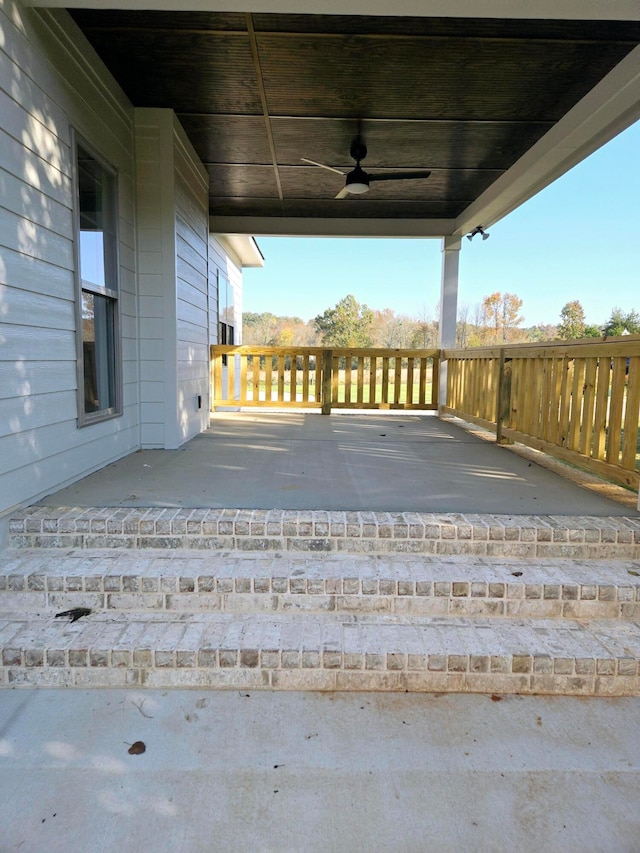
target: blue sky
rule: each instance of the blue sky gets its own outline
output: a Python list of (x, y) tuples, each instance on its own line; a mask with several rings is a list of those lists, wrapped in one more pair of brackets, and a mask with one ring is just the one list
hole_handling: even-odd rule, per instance
[[(603, 325), (614, 307), (640, 310), (640, 121), (493, 227), (489, 240), (463, 241), (460, 263), (459, 304), (468, 304), (472, 318), (474, 306), (493, 291), (516, 293), (523, 301), (524, 324), (557, 323), (564, 303), (578, 298), (584, 307), (588, 323)], [(309, 321), (349, 293), (373, 309), (393, 308), (398, 314), (435, 317), (440, 287), (440, 240), (257, 238), (266, 260), (264, 269), (244, 271), (244, 310), (296, 316)]]

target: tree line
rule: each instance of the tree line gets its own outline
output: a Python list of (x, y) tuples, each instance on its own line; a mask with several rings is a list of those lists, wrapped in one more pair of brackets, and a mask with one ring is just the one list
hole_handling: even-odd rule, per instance
[[(297, 316), (278, 316), (268, 312), (243, 314), (243, 336), (245, 344), (261, 346), (333, 346), (337, 347), (434, 348), (438, 345), (438, 326), (439, 306), (435, 306), (433, 315), (425, 308), (415, 316), (397, 314), (391, 309), (375, 310), (359, 302), (351, 293), (308, 322)], [(609, 317), (601, 326), (587, 325), (583, 308), (579, 300), (568, 301), (563, 307), (557, 324), (541, 324), (527, 327), (521, 311), (524, 301), (515, 294), (496, 292), (486, 296), (472, 308), (465, 304), (459, 305), (456, 328), (456, 346), (470, 347), (560, 339), (564, 340), (640, 333), (640, 314), (635, 310), (626, 312), (617, 307), (613, 308)]]

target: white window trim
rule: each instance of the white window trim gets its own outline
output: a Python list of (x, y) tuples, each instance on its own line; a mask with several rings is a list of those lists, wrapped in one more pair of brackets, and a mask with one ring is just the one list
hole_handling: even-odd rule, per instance
[[(123, 403), (122, 332), (120, 310), (120, 269), (119, 206), (118, 177), (117, 170), (107, 161), (72, 127), (71, 132), (72, 173), (73, 181), (73, 228), (76, 336), (77, 412), (77, 427), (81, 428), (122, 416), (123, 412)], [(93, 285), (85, 286), (82, 281), (80, 259), (80, 218), (78, 164), (78, 146), (83, 148), (113, 178), (115, 212), (114, 232), (115, 238), (114, 263), (117, 279), (116, 289)], [(84, 365), (82, 326), (82, 294), (83, 290), (110, 298), (113, 302), (114, 320), (114, 406), (90, 413), (85, 412)]]

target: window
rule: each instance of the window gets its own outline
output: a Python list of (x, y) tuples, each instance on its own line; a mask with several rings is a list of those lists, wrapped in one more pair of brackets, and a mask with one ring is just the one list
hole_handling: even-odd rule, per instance
[(228, 279), (219, 272), (218, 277), (219, 329), (219, 344), (225, 344), (232, 345), (235, 343), (234, 324), (234, 296), (233, 289)]
[(117, 210), (117, 188), (115, 171), (104, 163), (80, 140), (75, 137), (75, 195), (77, 303), (78, 387), (79, 427), (121, 414), (121, 370), (120, 359)]
[[(235, 341), (234, 324), (234, 294), (233, 289), (228, 279), (218, 271), (218, 300), (219, 326), (218, 343), (222, 345), (234, 345)], [(227, 362), (227, 355), (222, 355), (222, 364), (226, 366)]]

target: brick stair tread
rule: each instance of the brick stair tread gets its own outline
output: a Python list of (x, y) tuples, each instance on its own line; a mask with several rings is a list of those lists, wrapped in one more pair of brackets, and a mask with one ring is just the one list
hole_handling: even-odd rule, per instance
[[(278, 579), (322, 581), (337, 579), (408, 582), (425, 581), (527, 584), (547, 586), (567, 585), (623, 587), (640, 591), (640, 560), (601, 559), (597, 560), (565, 557), (547, 558), (519, 558), (470, 556), (317, 554), (313, 555), (294, 555), (287, 552), (250, 553), (204, 552), (179, 549), (167, 551), (116, 549), (75, 549), (55, 551), (36, 548), (25, 549), (15, 548), (0, 553), (0, 583), (13, 590), (45, 589), (47, 578), (55, 579), (49, 591), (76, 591), (87, 588), (82, 579), (110, 579), (107, 591), (139, 591), (145, 578), (148, 592), (152, 589), (152, 581), (166, 581), (167, 591), (173, 581), (207, 579)], [(129, 579), (123, 588), (114, 581), (117, 577)], [(191, 591), (191, 585), (187, 584), (184, 591)]]
[(261, 612), (280, 613), (289, 611), (473, 616), (605, 619), (640, 619), (640, 564), (628, 561), (549, 560), (460, 557), (426, 557), (341, 555), (292, 556), (286, 553), (259, 555), (192, 554), (188, 551), (173, 551), (156, 555), (125, 550), (69, 551), (54, 556), (39, 549), (17, 550), (0, 555), (0, 609), (22, 611), (58, 611), (79, 606), (115, 613), (119, 610)]
[(97, 612), (72, 623), (49, 614), (4, 612), (0, 612), (0, 646), (4, 649), (39, 649), (68, 650), (72, 649), (125, 650), (150, 649), (155, 652), (197, 652), (203, 649), (310, 652), (350, 655), (382, 654), (418, 657), (436, 655), (519, 657), (549, 657), (553, 659), (640, 659), (640, 623), (611, 620), (516, 619), (499, 621), (479, 618), (425, 617), (349, 614), (236, 614), (195, 612), (175, 614), (141, 612), (119, 613)]
[(610, 551), (623, 558), (636, 559), (640, 557), (640, 516), (618, 517), (492, 515), (488, 514), (296, 511), (277, 510), (41, 507), (19, 511), (9, 522), (11, 542), (19, 547), (70, 548), (128, 547), (134, 549), (230, 549), (240, 551), (285, 550), (307, 552), (433, 553), (548, 557), (567, 556), (606, 559)]

